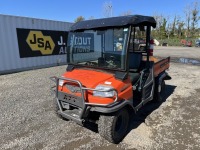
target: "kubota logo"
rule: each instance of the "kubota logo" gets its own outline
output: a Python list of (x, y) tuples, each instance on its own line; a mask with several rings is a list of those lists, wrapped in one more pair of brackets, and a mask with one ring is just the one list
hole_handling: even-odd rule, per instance
[(26, 40), (26, 41), (32, 50), (33, 51), (39, 51), (43, 54), (41, 55), (48, 55), (52, 54), (55, 47), (55, 45), (51, 37), (49, 36), (44, 36), (42, 32), (40, 31), (30, 31), (28, 36)]

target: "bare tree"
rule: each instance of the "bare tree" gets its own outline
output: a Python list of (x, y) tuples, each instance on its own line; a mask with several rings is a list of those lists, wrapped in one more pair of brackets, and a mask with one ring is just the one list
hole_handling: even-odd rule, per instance
[(157, 23), (157, 24), (156, 28), (159, 29), (162, 23), (163, 19), (163, 15), (162, 14), (158, 14), (156, 12), (153, 16)]
[(171, 28), (171, 24), (169, 22), (166, 27), (166, 34), (169, 40), (170, 36)]
[(167, 32), (166, 30), (167, 20), (164, 16), (162, 22), (162, 23), (160, 27), (160, 36), (161, 40), (165, 38), (166, 38)]
[(112, 17), (113, 15), (113, 8), (111, 0), (110, 2), (105, 2), (103, 5), (103, 16), (106, 17)]
[(199, 15), (199, 10), (198, 3), (196, 0), (193, 4), (191, 12), (191, 17), (192, 15), (191, 20), (191, 32), (192, 36), (194, 36), (196, 28), (196, 27), (198, 24), (199, 18), (198, 13)]
[(188, 4), (185, 8), (184, 12), (185, 14), (185, 19), (186, 25), (185, 23), (187, 31), (186, 36), (186, 37), (190, 36), (190, 30), (191, 16), (191, 6), (189, 5)]
[(156, 27), (155, 31), (156, 29), (156, 36), (159, 37), (160, 37), (161, 33), (161, 28), (163, 21), (163, 16), (164, 15), (160, 14), (155, 13), (153, 16), (157, 23)]
[(177, 16), (175, 14), (172, 24), (171, 36), (174, 36), (176, 33), (176, 28), (177, 20)]
[(180, 16), (178, 16), (177, 19), (176, 23), (177, 27), (177, 33), (179, 38), (181, 38), (183, 36), (183, 32), (185, 23), (184, 22)]

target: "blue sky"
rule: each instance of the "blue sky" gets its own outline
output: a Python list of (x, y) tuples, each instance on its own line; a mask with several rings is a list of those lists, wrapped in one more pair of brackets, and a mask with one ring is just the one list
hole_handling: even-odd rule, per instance
[(30, 17), (54, 20), (58, 20), (62, 21), (73, 22), (78, 16), (82, 15), (87, 19), (92, 16), (95, 18), (100, 18), (104, 17), (103, 14), (103, 6), (105, 2), (111, 2), (113, 10), (113, 16), (117, 16), (126, 11), (130, 11), (134, 14), (149, 15), (158, 14), (162, 14), (165, 16), (170, 16), (171, 19), (175, 15), (184, 16), (184, 9), (186, 5), (190, 4), (195, 0), (0, 0), (0, 14), (5, 14)]

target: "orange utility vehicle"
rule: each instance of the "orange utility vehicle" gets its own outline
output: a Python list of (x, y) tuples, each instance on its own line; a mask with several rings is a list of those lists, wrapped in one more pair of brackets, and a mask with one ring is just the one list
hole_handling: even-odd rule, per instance
[[(170, 57), (156, 62), (152, 55), (152, 40), (150, 39), (151, 27), (156, 27), (156, 22), (153, 17), (137, 15), (132, 15), (130, 16), (125, 16), (91, 20), (78, 22), (73, 25), (68, 35), (67, 48), (67, 64), (66, 72), (60, 77), (52, 77), (50, 78), (56, 82), (56, 87), (55, 91), (56, 95), (55, 100), (55, 106), (56, 112), (59, 117), (74, 121), (82, 125), (86, 122), (90, 121), (98, 124), (98, 130), (101, 136), (113, 143), (119, 143), (127, 133), (130, 117), (146, 103), (153, 100), (158, 101), (162, 101), (165, 88), (165, 80), (172, 79), (165, 70), (169, 68)], [(144, 50), (135, 49), (134, 42), (138, 32), (142, 32), (145, 37), (146, 45)]]

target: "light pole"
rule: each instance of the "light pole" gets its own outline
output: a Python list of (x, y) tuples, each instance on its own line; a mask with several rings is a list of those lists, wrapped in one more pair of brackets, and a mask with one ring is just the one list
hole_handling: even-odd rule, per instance
[(110, 17), (112, 17), (112, 5), (111, 4), (107, 7), (109, 7), (110, 13)]

